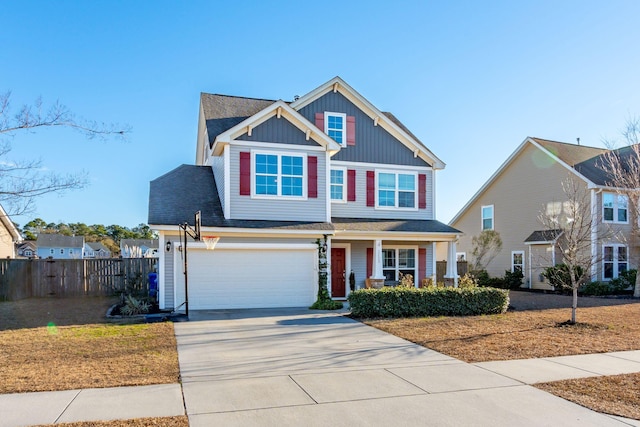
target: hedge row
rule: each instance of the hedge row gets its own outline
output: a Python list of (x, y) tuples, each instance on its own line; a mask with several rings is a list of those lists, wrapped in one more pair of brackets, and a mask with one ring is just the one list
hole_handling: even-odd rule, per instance
[(348, 298), (352, 314), (357, 317), (371, 318), (376, 317), (413, 317), (436, 316), (461, 316), (504, 313), (507, 309), (509, 304), (509, 292), (505, 290), (492, 288), (424, 288), (420, 289), (412, 288), (387, 287), (380, 289), (363, 289), (351, 292)]

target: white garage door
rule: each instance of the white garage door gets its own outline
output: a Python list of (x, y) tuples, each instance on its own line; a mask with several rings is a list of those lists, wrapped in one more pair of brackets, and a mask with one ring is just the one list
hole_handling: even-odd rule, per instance
[[(214, 251), (199, 249), (189, 249), (188, 258), (189, 309), (267, 308), (272, 307), (303, 307), (311, 305), (316, 299), (317, 283), (316, 250), (305, 246), (300, 249), (226, 249), (218, 246)], [(184, 278), (181, 258), (177, 256), (176, 261), (176, 304), (181, 304), (184, 300)]]

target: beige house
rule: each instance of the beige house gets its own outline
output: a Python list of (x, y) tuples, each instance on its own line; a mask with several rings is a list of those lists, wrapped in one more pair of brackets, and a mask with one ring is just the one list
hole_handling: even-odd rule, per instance
[(0, 205), (0, 258), (16, 258), (16, 253), (15, 248), (17, 243), (21, 242), (22, 238), (19, 232), (4, 209)]
[[(566, 208), (567, 197), (561, 184), (572, 176), (589, 195), (592, 212), (598, 216), (591, 229), (591, 257), (595, 264), (591, 272), (592, 280), (610, 280), (626, 269), (631, 268), (629, 242), (623, 237), (631, 234), (627, 198), (607, 186), (607, 175), (598, 165), (600, 156), (608, 150), (603, 149), (528, 137), (489, 179), (451, 221), (449, 225), (464, 232), (457, 245), (457, 257), (466, 259), (470, 258), (472, 238), (487, 228), (499, 232), (503, 243), (502, 249), (488, 265), (487, 270), (491, 276), (502, 276), (507, 271), (522, 270), (524, 277), (524, 287), (539, 289), (551, 289), (541, 274), (544, 268), (562, 262), (562, 252), (557, 244), (562, 238), (561, 232), (543, 227), (538, 219), (541, 213), (560, 212)], [(599, 237), (604, 227), (616, 231), (616, 238), (610, 237), (603, 241)]]

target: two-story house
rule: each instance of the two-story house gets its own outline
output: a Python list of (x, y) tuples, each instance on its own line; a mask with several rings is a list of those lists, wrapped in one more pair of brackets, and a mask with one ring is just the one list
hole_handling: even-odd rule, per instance
[(628, 244), (631, 228), (628, 198), (609, 186), (610, 178), (603, 168), (604, 162), (602, 156), (609, 150), (528, 137), (522, 143), (456, 215), (448, 224), (464, 232), (457, 245), (458, 256), (469, 259), (472, 248), (471, 239), (487, 229), (498, 231), (503, 242), (502, 249), (486, 268), (491, 276), (502, 276), (506, 270), (524, 272), (524, 287), (539, 289), (551, 289), (550, 285), (542, 275), (545, 267), (562, 263), (562, 236), (558, 229), (544, 228), (539, 219), (541, 214), (548, 217), (549, 213), (560, 214), (569, 201), (562, 185), (569, 178), (573, 179), (586, 194), (591, 208), (586, 212), (594, 212), (596, 217), (588, 222), (592, 228), (590, 245), (592, 264), (591, 279), (605, 281), (617, 277), (620, 272), (633, 267), (630, 263), (633, 246)]
[[(309, 306), (315, 300), (318, 286), (318, 240), (322, 246), (326, 240), (329, 268), (329, 289), (333, 298), (345, 299), (350, 291), (349, 276), (353, 272), (357, 288), (364, 287), (366, 278), (384, 279), (387, 284), (396, 284), (401, 274), (412, 274), (417, 285), (422, 279), (435, 277), (435, 248), (437, 242), (448, 242), (451, 260), (455, 261), (455, 243), (459, 231), (435, 220), (435, 173), (446, 166), (393, 115), (379, 110), (340, 78), (336, 77), (308, 93), (289, 102), (201, 93), (196, 156), (196, 165), (182, 165), (151, 182), (148, 223), (159, 235), (159, 299), (161, 308), (177, 308), (185, 301), (182, 245), (178, 225), (187, 222), (194, 224), (194, 212), (201, 211), (202, 235), (221, 237), (213, 251), (206, 251), (203, 243), (190, 242), (188, 253), (189, 306), (194, 309)], [(448, 264), (448, 278), (456, 278), (455, 263)]]
[(157, 258), (158, 256), (159, 243), (157, 239), (121, 239), (120, 246), (121, 256), (124, 258)]
[(92, 259), (96, 259), (111, 258), (111, 252), (103, 243), (99, 242), (86, 242), (84, 245), (83, 254), (83, 258)]
[(83, 259), (84, 240), (84, 236), (67, 236), (59, 234), (55, 234), (39, 233), (36, 241), (37, 251), (37, 256), (42, 259), (46, 258), (65, 259)]
[(16, 244), (22, 241), (22, 236), (11, 219), (0, 205), (0, 258), (16, 258)]

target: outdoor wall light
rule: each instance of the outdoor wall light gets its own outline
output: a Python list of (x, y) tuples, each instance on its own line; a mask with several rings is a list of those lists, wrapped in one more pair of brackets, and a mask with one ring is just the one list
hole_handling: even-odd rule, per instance
[(170, 252), (172, 247), (172, 243), (170, 240), (166, 242), (165, 246), (165, 250), (166, 252)]

